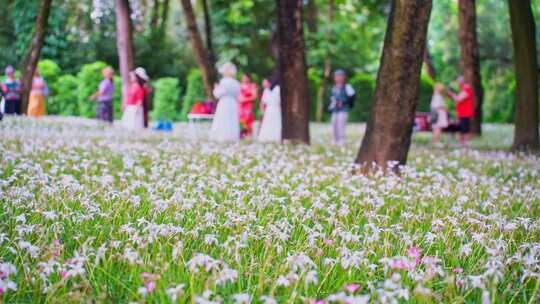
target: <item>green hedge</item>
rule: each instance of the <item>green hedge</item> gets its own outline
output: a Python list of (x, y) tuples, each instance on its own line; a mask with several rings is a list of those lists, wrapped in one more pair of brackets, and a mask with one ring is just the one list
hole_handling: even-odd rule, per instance
[(192, 69), (189, 73), (187, 79), (187, 84), (186, 93), (183, 98), (180, 116), (181, 121), (187, 121), (187, 117), (190, 112), (193, 105), (198, 101), (203, 101), (206, 99), (202, 76), (200, 70), (196, 69)]
[(180, 117), (180, 97), (181, 89), (179, 86), (179, 80), (175, 78), (161, 78), (154, 82), (155, 95), (154, 96), (154, 108), (150, 116), (155, 120), (165, 119), (168, 120), (178, 120)]

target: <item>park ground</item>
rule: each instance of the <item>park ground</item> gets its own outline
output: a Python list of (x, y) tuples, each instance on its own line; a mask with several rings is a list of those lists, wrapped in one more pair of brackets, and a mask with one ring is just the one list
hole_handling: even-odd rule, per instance
[(431, 148), (429, 134), (415, 134), (408, 164), (400, 176), (351, 176), (351, 165), (360, 143), (363, 125), (349, 126), (350, 145), (342, 149), (329, 145), (331, 134), (329, 125), (312, 125), (312, 146), (287, 146), (246, 142), (224, 146), (193, 138), (182, 123), (171, 134), (148, 131), (131, 133), (87, 119), (49, 117), (41, 119), (6, 118), (0, 125), (0, 303), (69, 303), (92, 302), (123, 303), (396, 303), (538, 303), (540, 296), (540, 163), (538, 155), (508, 154), (512, 139), (512, 125), (486, 125), (483, 138), (474, 140), (471, 149), (460, 149), (452, 138), (445, 148)]

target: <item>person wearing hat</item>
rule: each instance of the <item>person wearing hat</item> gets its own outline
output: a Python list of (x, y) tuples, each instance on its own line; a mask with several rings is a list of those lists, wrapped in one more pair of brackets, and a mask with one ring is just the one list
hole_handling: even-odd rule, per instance
[(145, 69), (141, 67), (139, 67), (135, 69), (135, 74), (145, 82), (142, 85), (145, 94), (143, 106), (144, 116), (144, 127), (148, 129), (149, 121), (149, 113), (152, 109), (153, 89), (150, 84), (150, 78), (147, 73)]
[(4, 113), (10, 115), (17, 115), (21, 114), (20, 106), (22, 93), (23, 91), (21, 82), (15, 79), (15, 70), (12, 66), (8, 66), (5, 70), (6, 75), (6, 79), (1, 85), (1, 90), (4, 97), (5, 102), (4, 109)]
[(349, 110), (353, 107), (356, 93), (352, 86), (346, 82), (346, 75), (344, 70), (339, 69), (334, 72), (334, 78), (335, 84), (331, 92), (331, 102), (328, 110), (332, 113), (331, 120), (333, 130), (334, 144), (339, 145), (344, 145), (346, 142), (346, 136), (345, 129), (348, 117)]
[(113, 115), (113, 98), (115, 89), (113, 79), (114, 73), (114, 69), (108, 66), (102, 70), (103, 78), (99, 86), (98, 91), (90, 98), (97, 101), (96, 115), (96, 119), (111, 123), (112, 123), (114, 118)]

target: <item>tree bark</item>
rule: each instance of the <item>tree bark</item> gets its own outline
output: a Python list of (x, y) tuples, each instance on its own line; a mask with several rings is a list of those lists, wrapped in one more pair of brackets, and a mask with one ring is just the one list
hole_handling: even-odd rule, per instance
[(465, 80), (469, 84), (474, 88), (474, 107), (475, 115), (472, 120), (471, 125), (471, 133), (481, 135), (481, 126), (483, 113), (482, 109), (483, 101), (483, 90), (480, 72), (480, 61), (476, 25), (476, 0), (459, 0), (459, 23), (460, 21), (459, 35), (461, 55), (461, 66)]
[(119, 65), (122, 84), (122, 99), (125, 103), (129, 86), (129, 74), (134, 68), (134, 48), (132, 34), (131, 10), (130, 7), (129, 0), (116, 0), (116, 15), (117, 37), (117, 49), (119, 60)]
[(206, 45), (210, 62), (214, 62), (215, 64), (215, 55), (213, 47), (212, 37), (212, 24), (210, 16), (210, 9), (207, 0), (202, 0), (204, 15), (205, 27), (205, 31)]
[(365, 134), (356, 161), (360, 166), (362, 172), (369, 173), (379, 168), (385, 170), (399, 170), (394, 164), (405, 165), (410, 146), (412, 130), (419, 93), (421, 68), (426, 45), (427, 30), (432, 6), (432, 0), (393, 0), (386, 34), (380, 68), (378, 74), (373, 107), (370, 113)]
[(152, 32), (155, 32), (158, 28), (159, 21), (160, 15), (160, 5), (159, 0), (153, 0), (153, 5), (152, 10), (151, 21), (150, 23)]
[(308, 0), (307, 7), (307, 11), (306, 22), (308, 30), (313, 33), (316, 33), (318, 29), (318, 21), (317, 23), (318, 16), (318, 12), (317, 7), (316, 0)]
[(278, 17), (279, 71), (281, 83), (282, 127), (282, 137), (284, 142), (299, 143), (310, 144), (309, 128), (310, 98), (309, 87), (306, 66), (302, 11), (302, 0), (276, 0), (276, 4), (278, 11)]
[[(323, 109), (326, 83), (331, 73), (331, 58), (332, 54), (327, 54), (324, 62), (323, 75), (321, 79), (316, 102), (316, 121), (322, 121), (323, 115)], [(333, 13), (334, 9), (334, 5), (333, 0), (328, 0), (327, 7), (327, 25), (326, 40), (330, 41), (332, 34)]]
[(537, 68), (538, 64), (537, 53), (535, 23), (530, 0), (508, 0), (514, 49), (516, 82), (515, 133), (513, 147), (514, 150), (530, 150), (539, 148), (539, 108), (538, 77)]
[(215, 67), (215, 63), (211, 61), (210, 57), (205, 47), (197, 26), (196, 20), (192, 5), (190, 0), (181, 0), (181, 2), (186, 20), (188, 30), (196, 58), (202, 74), (205, 90), (208, 98), (213, 100), (213, 87), (217, 80), (217, 73)]
[(33, 79), (41, 53), (45, 38), (48, 26), (48, 20), (50, 13), (52, 0), (41, 0), (39, 4), (38, 13), (36, 20), (34, 33), (29, 47), (29, 51), (24, 62), (22, 82), (24, 90), (22, 95), (21, 104), (21, 113), (26, 113)]

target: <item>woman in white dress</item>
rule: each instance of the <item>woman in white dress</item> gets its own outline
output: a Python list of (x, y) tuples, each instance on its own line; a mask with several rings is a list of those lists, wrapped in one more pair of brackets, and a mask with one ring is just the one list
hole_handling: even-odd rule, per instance
[(276, 80), (271, 84), (267, 79), (263, 83), (264, 90), (261, 101), (264, 106), (264, 112), (258, 137), (258, 140), (262, 142), (280, 142), (282, 138), (282, 123), (281, 104), (280, 87), (278, 81)]
[(237, 102), (240, 91), (240, 84), (235, 78), (237, 70), (234, 64), (230, 63), (226, 63), (221, 67), (219, 72), (224, 76), (215, 87), (213, 93), (218, 100), (218, 102), (210, 133), (210, 139), (219, 142), (234, 142), (240, 140), (240, 125), (238, 115), (238, 106)]
[(443, 129), (448, 127), (449, 123), (448, 118), (448, 110), (445, 103), (443, 93), (445, 89), (444, 85), (437, 83), (435, 87), (434, 93), (431, 102), (431, 109), (433, 137), (433, 144), (440, 145), (440, 140)]
[(126, 129), (135, 130), (140, 130), (144, 129), (144, 113), (143, 104), (145, 96), (143, 85), (145, 81), (133, 71), (129, 75), (130, 84), (127, 92), (125, 102), (123, 108), (123, 114), (122, 118), (121, 123)]

